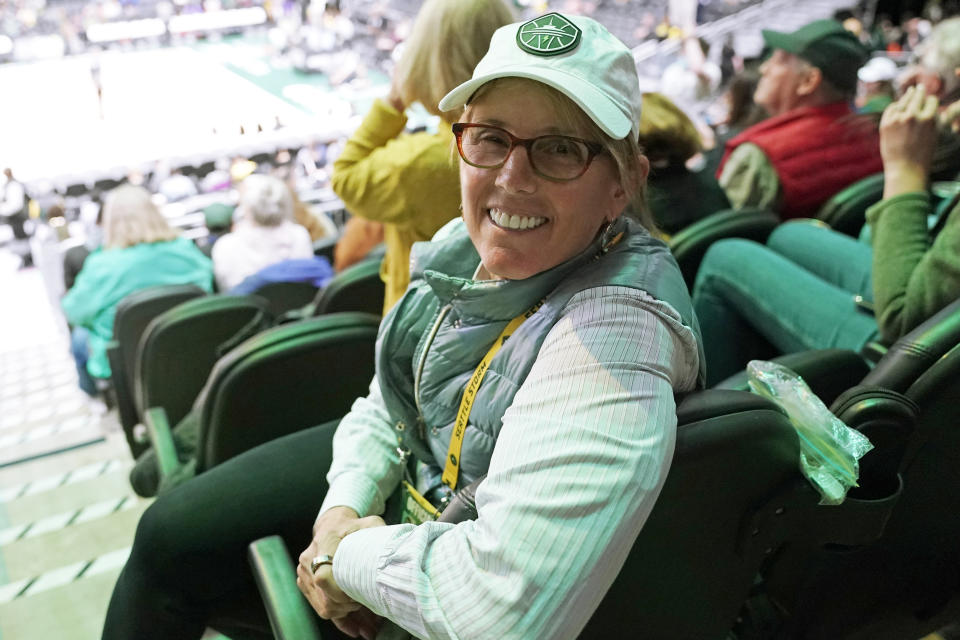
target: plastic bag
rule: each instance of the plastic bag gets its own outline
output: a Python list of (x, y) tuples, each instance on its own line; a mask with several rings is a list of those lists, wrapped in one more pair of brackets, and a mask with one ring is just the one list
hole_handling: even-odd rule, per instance
[(823, 403), (809, 388), (800, 376), (790, 369), (774, 362), (755, 360), (747, 364), (750, 390), (772, 400), (785, 411), (798, 434), (800, 442), (800, 469), (821, 495), (820, 503), (833, 505), (842, 503), (850, 487), (858, 486), (859, 468), (858, 460), (874, 447), (864, 435), (846, 425), (831, 413)]

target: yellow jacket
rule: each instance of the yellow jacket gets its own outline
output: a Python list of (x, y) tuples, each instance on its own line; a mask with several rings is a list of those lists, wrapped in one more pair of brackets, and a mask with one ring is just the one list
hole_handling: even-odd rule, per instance
[(427, 133), (402, 134), (408, 118), (381, 100), (375, 100), (364, 120), (348, 141), (334, 165), (332, 187), (352, 215), (383, 223), (386, 252), (381, 271), (386, 287), (384, 313), (392, 307), (404, 293), (409, 282), (409, 257), (413, 242), (429, 240), (440, 227), (459, 214), (460, 196), (458, 167), (453, 149), (453, 134), (443, 122), (437, 134)]

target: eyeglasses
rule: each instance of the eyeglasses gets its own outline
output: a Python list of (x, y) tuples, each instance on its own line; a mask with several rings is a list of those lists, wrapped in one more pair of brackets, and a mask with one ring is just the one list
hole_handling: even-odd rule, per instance
[(533, 171), (539, 176), (552, 181), (570, 181), (582, 176), (588, 169), (594, 157), (604, 151), (603, 145), (578, 138), (560, 135), (546, 135), (528, 139), (519, 138), (499, 127), (473, 123), (454, 123), (452, 127), (460, 156), (469, 165), (480, 168), (493, 169), (502, 167), (515, 146), (523, 146), (526, 150)]

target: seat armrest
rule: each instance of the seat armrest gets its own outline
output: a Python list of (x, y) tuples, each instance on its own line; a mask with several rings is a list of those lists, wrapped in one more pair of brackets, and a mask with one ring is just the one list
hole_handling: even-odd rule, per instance
[(861, 355), (869, 362), (875, 365), (887, 352), (888, 346), (878, 341), (871, 341), (863, 346), (860, 351)]
[(161, 407), (152, 407), (147, 409), (144, 417), (149, 438), (157, 457), (158, 468), (161, 479), (170, 476), (180, 465), (172, 433), (165, 410)]
[(878, 386), (904, 393), (910, 385), (931, 366), (960, 342), (960, 300), (956, 300), (925, 321), (892, 344), (870, 373), (863, 381), (863, 384)]
[(747, 208), (738, 210), (729, 209), (716, 212), (686, 227), (672, 237), (669, 244), (672, 252), (680, 267), (685, 280), (691, 289), (700, 263), (709, 246), (717, 240), (734, 237), (750, 239), (763, 243), (780, 221), (778, 215), (763, 209)]
[[(799, 352), (776, 357), (771, 360), (786, 367), (801, 376), (816, 396), (828, 406), (843, 392), (860, 383), (869, 371), (868, 365), (862, 356), (853, 351), (842, 349), (826, 349)], [(718, 389), (749, 390), (747, 372), (744, 370), (716, 384), (713, 388)]]
[(299, 590), (296, 581), (295, 565), (281, 537), (271, 536), (254, 541), (248, 548), (248, 558), (275, 637), (279, 640), (321, 640), (320, 632), (316, 622), (317, 616)]

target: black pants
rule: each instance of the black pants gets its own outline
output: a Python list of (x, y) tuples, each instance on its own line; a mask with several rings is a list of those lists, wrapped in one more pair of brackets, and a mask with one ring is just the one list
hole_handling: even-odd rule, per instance
[(29, 237), (25, 229), (25, 223), (29, 217), (26, 212), (21, 212), (12, 215), (7, 218), (7, 222), (11, 227), (13, 232), (14, 238), (19, 240), (28, 239)]
[[(200, 638), (208, 625), (235, 640), (272, 638), (264, 609), (258, 595), (247, 559), (247, 545), (256, 539), (275, 534), (283, 536), (294, 560), (311, 541), (313, 524), (327, 489), (325, 477), (331, 461), (333, 424), (302, 431), (261, 446), (201, 474), (159, 498), (141, 517), (130, 557), (117, 582), (109, 605), (103, 633), (104, 640), (187, 640)], [(323, 638), (346, 638), (330, 624), (322, 623)]]

